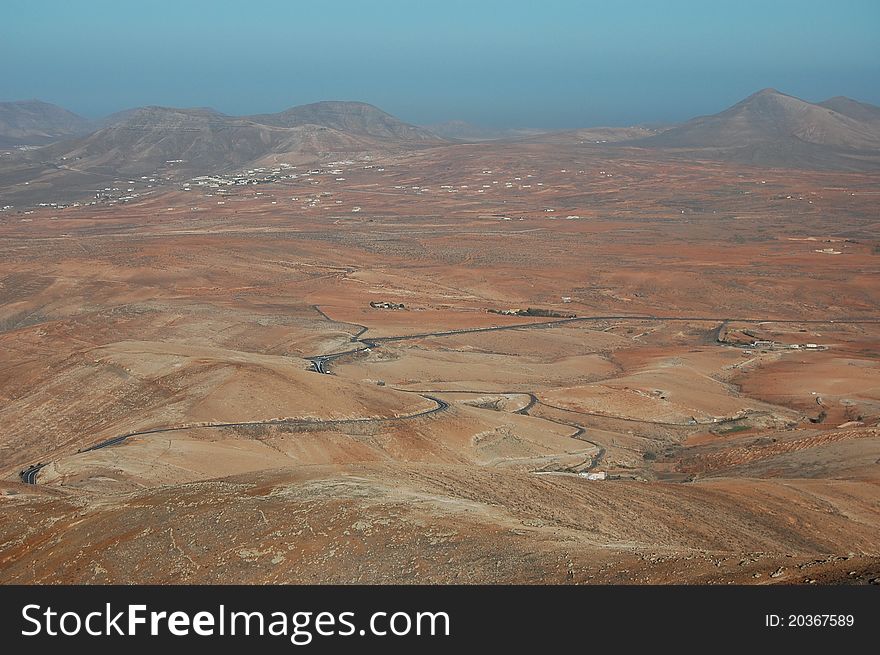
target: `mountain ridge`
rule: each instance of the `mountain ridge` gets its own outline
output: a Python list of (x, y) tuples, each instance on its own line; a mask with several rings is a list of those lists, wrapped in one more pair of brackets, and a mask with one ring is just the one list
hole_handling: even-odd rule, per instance
[[(634, 141), (630, 145), (671, 149), (761, 165), (780, 166), (806, 165), (811, 168), (859, 169), (867, 165), (863, 155), (867, 153), (878, 162), (867, 164), (870, 169), (880, 165), (880, 121), (868, 120), (858, 117), (871, 113), (871, 106), (841, 97), (820, 103), (811, 103), (768, 87), (753, 94), (719, 113), (697, 117), (654, 136)], [(848, 109), (850, 116), (836, 110), (827, 104)]]
[(25, 145), (42, 145), (61, 138), (72, 137), (84, 134), (94, 128), (94, 124), (87, 119), (57, 105), (33, 99), (20, 101), (0, 102), (0, 147), (13, 147)]
[(295, 106), (274, 114), (259, 114), (242, 117), (258, 123), (278, 127), (299, 127), (310, 124), (318, 125), (361, 136), (374, 138), (429, 142), (437, 140), (437, 136), (422, 128), (407, 123), (368, 103), (356, 101), (322, 101), (319, 102)]
[(78, 168), (106, 174), (142, 174), (154, 171), (170, 161), (179, 162), (178, 170), (196, 174), (231, 170), (257, 164), (269, 156), (293, 164), (311, 162), (333, 154), (358, 155), (396, 151), (445, 143), (436, 136), (406, 123), (366, 103), (331, 102), (291, 108), (280, 113), (246, 116), (230, 116), (209, 108), (180, 108), (152, 105), (121, 112), (95, 132), (75, 140), (56, 143), (35, 151), (32, 157), (44, 160), (76, 160)]

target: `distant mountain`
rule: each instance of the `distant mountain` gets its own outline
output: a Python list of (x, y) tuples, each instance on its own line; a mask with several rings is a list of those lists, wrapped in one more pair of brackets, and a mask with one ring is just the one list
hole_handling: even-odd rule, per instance
[(478, 142), (492, 139), (568, 145), (575, 143), (656, 149), (674, 157), (727, 160), (764, 166), (866, 171), (880, 171), (880, 108), (840, 96), (815, 104), (766, 88), (718, 114), (699, 117), (669, 129), (640, 127), (595, 128), (546, 133), (535, 130), (489, 130), (458, 121), (427, 129), (408, 124), (367, 103), (330, 101), (294, 107), (278, 113), (236, 117), (205, 108), (189, 109), (146, 107), (120, 112), (94, 124), (63, 109), (39, 101), (0, 103), (0, 146), (49, 144), (23, 152), (4, 155), (0, 163), (0, 191), (6, 204), (77, 197), (116, 177), (155, 174), (166, 180), (282, 163), (297, 165), (344, 159), (391, 157), (452, 142)]
[[(145, 107), (139, 107), (131, 108), (119, 111), (104, 117), (95, 122), (95, 130), (115, 125), (128, 120), (134, 116), (139, 112), (150, 109), (163, 109), (162, 107), (154, 106), (149, 106)], [(219, 116), (224, 115), (209, 107), (199, 107), (178, 110), (185, 112), (201, 112), (207, 114), (213, 114)], [(167, 108), (175, 112), (175, 108)]]
[(813, 104), (771, 89), (764, 89), (720, 113), (696, 118), (655, 136), (637, 141), (639, 145), (685, 150), (699, 154), (763, 165), (853, 169), (873, 168), (880, 163), (880, 124), (875, 120), (865, 120), (863, 116), (872, 114), (873, 107), (844, 98), (828, 100), (829, 105)]
[(838, 96), (819, 103), (818, 105), (832, 110), (838, 113), (860, 121), (871, 122), (875, 122), (880, 121), (880, 107), (873, 105), (857, 101), (843, 96)]
[(22, 145), (41, 145), (62, 139), (87, 133), (94, 127), (90, 121), (58, 106), (36, 100), (5, 102), (0, 103), (0, 147), (10, 147)]
[(438, 137), (427, 130), (408, 124), (370, 104), (359, 102), (335, 101), (325, 101), (316, 103), (293, 107), (279, 113), (257, 115), (246, 117), (251, 121), (265, 125), (290, 128), (308, 125), (317, 125), (353, 135), (398, 142), (438, 142)]
[(298, 107), (276, 114), (239, 117), (222, 114), (212, 109), (180, 109), (165, 107), (146, 107), (117, 113), (103, 121), (106, 126), (83, 138), (49, 146), (31, 154), (33, 160), (70, 167), (73, 160), (77, 171), (110, 175), (133, 175), (154, 172), (171, 164), (176, 172), (196, 174), (235, 170), (271, 161), (283, 161), (296, 164), (337, 156), (392, 152), (443, 142), (427, 131), (411, 126), (372, 106), (361, 103), (328, 102)]
[(107, 126), (79, 140), (52, 145), (33, 154), (43, 160), (75, 160), (77, 169), (110, 174), (144, 174), (165, 166), (167, 161), (180, 160), (197, 169), (214, 166), (221, 168), (245, 163), (265, 153), (268, 128), (206, 110), (179, 109), (159, 107), (146, 107), (130, 112), (124, 112)]

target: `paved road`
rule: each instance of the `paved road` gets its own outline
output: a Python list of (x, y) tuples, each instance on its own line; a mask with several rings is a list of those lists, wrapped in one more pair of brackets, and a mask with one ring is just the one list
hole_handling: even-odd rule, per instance
[(417, 339), (509, 330), (536, 329), (546, 329), (579, 322), (596, 322), (612, 320), (635, 320), (681, 322), (720, 322), (719, 326), (712, 331), (712, 338), (716, 340), (722, 330), (729, 322), (748, 323), (810, 324), (820, 325), (833, 324), (880, 324), (880, 318), (807, 319), (803, 320), (790, 319), (726, 318), (699, 316), (676, 316), (668, 317), (652, 315), (608, 315), (567, 318), (546, 321), (495, 326), (458, 329), (393, 336), (361, 338), (368, 328), (363, 325), (338, 321), (329, 317), (316, 305), (311, 305), (317, 312), (331, 322), (357, 326), (359, 331), (350, 337), (350, 341), (361, 343), (361, 347), (330, 354), (307, 357), (316, 372), (329, 374), (328, 364), (338, 358), (378, 347), (382, 344)]
[[(809, 319), (800, 320), (790, 319), (725, 318), (698, 316), (610, 315), (567, 318), (547, 321), (430, 332), (396, 336), (361, 338), (369, 330), (366, 326), (333, 320), (316, 305), (312, 305), (316, 312), (329, 321), (359, 327), (358, 332), (349, 338), (361, 346), (338, 352), (307, 357), (316, 373), (329, 374), (328, 364), (341, 357), (379, 347), (383, 343), (495, 331), (530, 329), (544, 329), (580, 322), (595, 322), (611, 320), (632, 320), (706, 322), (723, 322), (718, 330), (729, 322), (797, 324), (869, 324), (880, 323), (880, 318)], [(436, 403), (434, 408), (408, 416), (373, 419), (308, 420), (302, 419), (274, 419), (262, 421), (227, 423), (217, 423), (189, 426), (174, 426), (122, 434), (79, 451), (86, 452), (116, 445), (123, 442), (130, 437), (200, 428), (243, 427), (265, 425), (324, 425), (409, 420), (443, 411), (450, 407), (444, 401), (430, 396), (422, 396)], [(19, 475), (23, 482), (35, 485), (38, 471), (47, 464), (37, 464), (24, 469)], [(585, 431), (584, 426), (551, 419), (544, 419), (577, 429), (571, 438), (581, 438)], [(528, 410), (541, 401), (530, 393), (530, 404), (516, 412), (528, 415)], [(590, 441), (602, 451), (594, 461), (594, 467), (604, 454), (604, 448)]]
[[(328, 364), (338, 358), (380, 347), (382, 344), (417, 339), (509, 330), (542, 329), (582, 322), (596, 322), (612, 320), (635, 320), (681, 322), (716, 322), (720, 324), (710, 332), (710, 338), (716, 343), (731, 322), (746, 323), (811, 324), (819, 325), (832, 324), (880, 324), (880, 318), (804, 319), (756, 318), (726, 318), (714, 316), (667, 316), (645, 315), (608, 315), (567, 318), (547, 321), (418, 333), (414, 334), (363, 339), (368, 327), (358, 324), (341, 322), (331, 318), (317, 305), (312, 305), (316, 312), (329, 321), (341, 324), (354, 325), (359, 328), (358, 332), (350, 337), (351, 341), (361, 343), (360, 347), (325, 355), (320, 355), (307, 358), (317, 373), (330, 374)], [(686, 427), (723, 424), (739, 420), (732, 418), (710, 423), (671, 423), (623, 418), (577, 411), (541, 402), (532, 392), (490, 392), (493, 393), (527, 393), (531, 399), (528, 405), (515, 412), (526, 416), (537, 403), (557, 410), (604, 418), (672, 427)], [(596, 467), (605, 455), (605, 448), (599, 444), (583, 438), (587, 428), (578, 424), (542, 417), (540, 418), (576, 429), (570, 436), (590, 443), (600, 449), (588, 470)], [(490, 393), (479, 391), (438, 391), (434, 393)]]
[[(592, 445), (598, 449), (596, 455), (592, 457), (591, 464), (585, 470), (589, 471), (595, 468), (600, 464), (606, 453), (605, 447), (584, 437), (587, 428), (582, 425), (552, 418), (530, 414), (530, 410), (537, 405), (541, 405), (555, 409), (554, 406), (543, 403), (533, 392), (514, 390), (499, 391), (493, 390), (452, 390), (433, 389), (429, 390), (420, 390), (414, 393), (472, 394), (493, 395), (525, 395), (529, 397), (529, 401), (527, 405), (513, 412), (515, 414), (525, 415), (568, 427), (575, 431), (567, 437), (572, 439), (576, 439)], [(401, 389), (394, 389), (400, 391), (409, 391)]]
[(41, 463), (30, 466), (19, 473), (19, 476), (22, 481), (27, 484), (36, 484), (36, 479), (39, 472), (47, 464)]
[[(441, 399), (423, 394), (417, 394), (422, 397), (435, 403), (434, 407), (411, 414), (399, 416), (374, 418), (334, 419), (272, 419), (253, 421), (231, 422), (215, 422), (190, 425), (170, 426), (130, 432), (110, 438), (77, 451), (83, 453), (98, 450), (120, 444), (132, 437), (199, 429), (212, 429), (274, 425), (283, 425), (309, 427), (320, 427), (336, 425), (364, 424), (375, 423), (388, 423), (415, 419), (432, 415), (449, 409), (449, 404)], [(20, 472), (19, 476), (22, 481), (28, 484), (36, 484), (36, 476), (40, 469), (47, 464), (41, 463), (27, 468)]]
[(117, 436), (81, 450), (78, 452), (88, 452), (116, 445), (131, 437), (178, 431), (207, 428), (211, 429), (276, 425), (282, 425), (312, 427), (319, 427), (337, 425), (394, 422), (414, 419), (434, 414), (448, 409), (449, 404), (442, 400), (428, 395), (418, 394), (423, 398), (433, 401), (436, 405), (432, 408), (411, 414), (391, 417), (342, 419), (290, 419), (286, 418), (236, 422), (214, 422), (206, 424), (189, 425), (165, 427), (133, 432)]

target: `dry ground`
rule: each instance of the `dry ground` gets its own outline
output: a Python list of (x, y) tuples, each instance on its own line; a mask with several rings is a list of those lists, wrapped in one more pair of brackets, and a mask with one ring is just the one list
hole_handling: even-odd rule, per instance
[[(131, 204), (0, 214), (0, 582), (740, 582), (744, 583), (863, 582), (880, 577), (880, 253), (875, 176), (766, 170), (715, 163), (674, 161), (636, 150), (604, 151), (588, 144), (491, 144), (441, 147), (387, 162), (335, 164), (345, 172), (235, 190), (167, 190)], [(578, 319), (489, 313), (531, 307)], [(18, 481), (19, 470), (44, 462), (34, 486)], [(324, 362), (330, 375), (317, 373), (308, 357), (342, 353)], [(132, 432), (122, 443), (90, 451), (89, 446)], [(369, 302), (404, 303), (404, 310), (374, 309)], [(611, 480), (587, 480), (585, 472), (606, 472)]]

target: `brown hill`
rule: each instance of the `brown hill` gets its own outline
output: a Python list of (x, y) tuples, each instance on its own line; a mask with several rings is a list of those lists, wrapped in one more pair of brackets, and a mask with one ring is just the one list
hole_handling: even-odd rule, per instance
[(344, 158), (392, 155), (445, 142), (425, 130), (409, 125), (374, 107), (361, 103), (327, 102), (293, 108), (282, 113), (248, 117), (228, 116), (210, 109), (183, 109), (152, 106), (118, 113), (105, 120), (101, 129), (79, 139), (57, 143), (6, 159), (0, 167), (0, 188), (10, 204), (16, 205), (49, 200), (65, 200), (93, 193), (96, 186), (116, 177), (155, 174), (176, 179), (197, 175), (236, 171), (269, 163), (303, 164)]
[(439, 142), (438, 137), (427, 130), (406, 123), (370, 104), (359, 102), (335, 101), (324, 101), (290, 108), (277, 114), (266, 114), (250, 116), (248, 120), (265, 125), (290, 128), (312, 125), (321, 126), (354, 135), (392, 141), (415, 142)]
[(844, 96), (838, 96), (816, 104), (832, 110), (838, 113), (860, 121), (871, 122), (880, 122), (880, 107), (866, 103), (863, 103)]
[(55, 145), (35, 153), (42, 161), (55, 159), (74, 160), (76, 168), (102, 173), (131, 175), (149, 173), (173, 162), (178, 170), (190, 172), (216, 172), (244, 167), (270, 154), (285, 155), (287, 159), (298, 161), (316, 159), (325, 154), (340, 152), (349, 153), (367, 151), (378, 147), (375, 141), (322, 126), (278, 127), (259, 123), (249, 119), (227, 116), (211, 110), (146, 107), (78, 141)]
[(853, 104), (868, 107), (848, 100), (834, 99), (831, 105), (847, 110), (846, 114), (827, 106), (813, 104), (771, 89), (764, 89), (720, 113), (696, 118), (660, 134), (635, 142), (639, 145), (685, 150), (695, 154), (773, 166), (801, 166), (809, 168), (826, 168), (859, 169), (880, 167), (880, 125), (874, 120), (863, 120), (867, 110), (854, 111)]
[(93, 129), (90, 121), (61, 107), (36, 100), (8, 102), (0, 102), (0, 147), (12, 147), (22, 145), (41, 145), (61, 139), (84, 134)]

